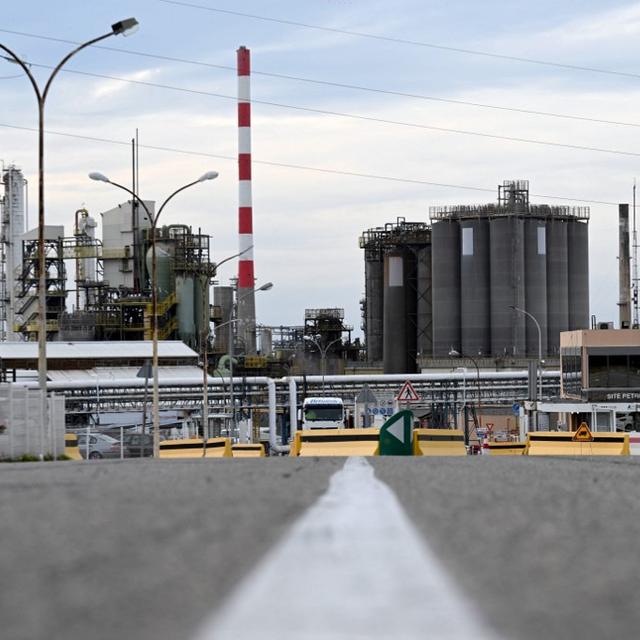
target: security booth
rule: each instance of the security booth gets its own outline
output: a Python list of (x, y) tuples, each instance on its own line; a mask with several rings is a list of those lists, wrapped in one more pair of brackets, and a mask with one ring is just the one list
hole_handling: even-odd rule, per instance
[(611, 329), (598, 329), (562, 332), (560, 338), (561, 390), (561, 403), (570, 404), (571, 412), (567, 412), (567, 429), (577, 428), (581, 421), (586, 421), (594, 431), (640, 431), (640, 330), (634, 329), (615, 330)]

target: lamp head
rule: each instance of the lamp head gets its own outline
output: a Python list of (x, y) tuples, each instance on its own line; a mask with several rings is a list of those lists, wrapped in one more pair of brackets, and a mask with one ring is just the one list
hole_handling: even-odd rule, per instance
[(273, 283), (271, 282), (267, 282), (257, 289), (257, 291), (266, 291), (270, 290), (273, 286)]
[(110, 182), (109, 178), (107, 177), (103, 174), (99, 172), (92, 172), (88, 174), (90, 179), (97, 181), (108, 182), (106, 183)]
[(208, 171), (200, 177), (198, 181), (202, 182), (215, 179), (220, 175), (217, 171)]
[(138, 21), (134, 18), (129, 18), (120, 21), (112, 25), (112, 30), (114, 35), (122, 35), (126, 37), (132, 34), (139, 29), (139, 25)]
[(449, 352), (448, 355), (451, 357), (460, 357), (461, 353), (456, 350), (452, 347)]

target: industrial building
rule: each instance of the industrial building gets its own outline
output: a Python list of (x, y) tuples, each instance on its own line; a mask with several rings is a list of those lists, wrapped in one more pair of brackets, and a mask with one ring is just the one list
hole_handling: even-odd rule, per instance
[(530, 204), (528, 181), (504, 181), (498, 189), (498, 202), (482, 205), (462, 205), (430, 208), (431, 223), (409, 223), (400, 217), (396, 223), (365, 231), (360, 239), (360, 246), (365, 252), (365, 298), (363, 302), (363, 327), (366, 337), (367, 357), (370, 362), (382, 361), (385, 373), (414, 372), (420, 358), (447, 358), (453, 354), (467, 358), (516, 359), (559, 356), (560, 332), (589, 328), (588, 208)]
[[(97, 222), (85, 208), (75, 211), (73, 235), (66, 237), (64, 227), (47, 225), (44, 230), (45, 243), (47, 336), (48, 341), (135, 340), (151, 339), (152, 328), (151, 289), (151, 265), (152, 225), (146, 209), (153, 215), (154, 203), (150, 201), (140, 202), (134, 199), (102, 213), (102, 239), (96, 237)], [(183, 224), (172, 224), (155, 229), (158, 283), (158, 331), (160, 340), (178, 339), (201, 351), (209, 321), (209, 285), (215, 274), (215, 265), (210, 258), (210, 237)], [(0, 257), (0, 328), (3, 340), (36, 340), (39, 328), (37, 299), (39, 266), (37, 229), (26, 231), (25, 226), (25, 182), (19, 169), (11, 166), (3, 171), (4, 196), (2, 202)]]

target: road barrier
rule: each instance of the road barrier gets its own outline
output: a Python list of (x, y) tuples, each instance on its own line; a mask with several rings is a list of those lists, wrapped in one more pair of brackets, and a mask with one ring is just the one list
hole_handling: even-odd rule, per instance
[[(166, 459), (173, 458), (203, 458), (203, 439), (193, 438), (191, 439), (184, 439), (168, 440), (160, 442), (160, 458)], [(209, 438), (207, 442), (206, 458), (211, 458), (232, 457), (231, 442), (229, 438)]]
[(379, 454), (379, 428), (365, 428), (363, 429), (321, 429), (297, 431), (290, 450), (290, 455), (303, 457), (316, 456), (373, 456)]
[(75, 434), (66, 433), (64, 440), (65, 445), (64, 448), (64, 455), (73, 460), (83, 460), (82, 456), (79, 449), (78, 442), (78, 436)]
[(462, 430), (440, 429), (414, 429), (413, 450), (415, 456), (466, 456), (467, 454), (464, 439), (464, 434)]
[(233, 444), (231, 448), (232, 450), (232, 457), (237, 458), (248, 458), (265, 457), (265, 449), (263, 444)]
[(547, 456), (559, 455), (570, 456), (630, 456), (629, 437), (628, 433), (595, 432), (591, 434), (593, 441), (574, 441), (575, 432), (532, 432), (527, 435), (527, 455), (534, 456), (538, 455)]
[(490, 455), (527, 455), (527, 442), (488, 442), (488, 448)]

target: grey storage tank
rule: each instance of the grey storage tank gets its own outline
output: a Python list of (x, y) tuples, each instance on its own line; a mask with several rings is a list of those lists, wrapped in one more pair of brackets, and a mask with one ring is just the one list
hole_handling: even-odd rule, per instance
[(568, 330), (589, 329), (589, 280), (588, 257), (589, 253), (588, 240), (588, 225), (584, 220), (574, 219), (569, 222), (567, 239), (568, 243), (568, 285), (570, 305), (568, 311)]
[(524, 308), (524, 221), (520, 216), (512, 215), (499, 216), (490, 220), (491, 318), (491, 351), (494, 356), (524, 357), (525, 353), (525, 321), (521, 313), (514, 313), (513, 307)]
[(485, 217), (460, 220), (461, 234), (460, 271), (461, 319), (461, 353), (471, 355), (486, 355), (491, 352), (490, 313), (490, 272), (489, 249), (489, 222)]
[(546, 234), (546, 220), (538, 218), (527, 218), (525, 222), (525, 304), (523, 308), (535, 318), (540, 328), (540, 334), (535, 324), (530, 318), (525, 318), (526, 330), (526, 355), (532, 357), (538, 357), (539, 342), (541, 345), (542, 354), (547, 354), (547, 267)]
[(559, 354), (560, 332), (569, 330), (569, 298), (568, 265), (567, 219), (559, 217), (551, 217), (547, 224), (547, 297), (548, 319), (548, 354), (555, 355)]
[(390, 250), (384, 257), (384, 326), (383, 361), (384, 373), (407, 373), (408, 353), (407, 339), (408, 335), (407, 316), (407, 271), (405, 263), (405, 250)]
[(432, 289), (433, 311), (433, 354), (434, 358), (447, 357), (451, 349), (461, 351), (461, 311), (460, 288), (460, 227), (457, 219), (443, 219), (432, 222)]
[(369, 362), (381, 361), (383, 356), (383, 272), (384, 268), (382, 254), (375, 259), (365, 259), (365, 278), (366, 314), (365, 321), (367, 354)]

